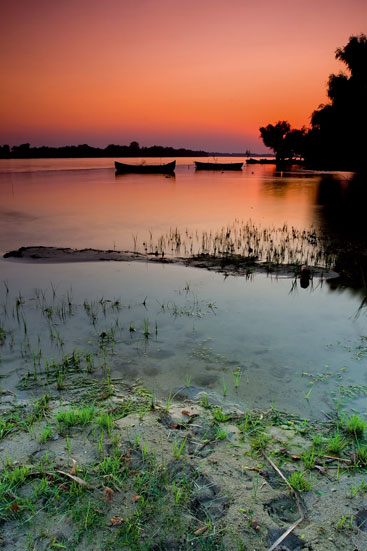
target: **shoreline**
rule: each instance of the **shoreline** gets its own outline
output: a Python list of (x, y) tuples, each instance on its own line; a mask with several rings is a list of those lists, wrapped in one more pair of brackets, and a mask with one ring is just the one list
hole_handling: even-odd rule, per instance
[[(359, 434), (348, 425), (354, 416), (341, 411), (339, 402), (320, 419), (309, 419), (271, 407), (265, 410), (213, 401), (210, 393), (185, 394), (185, 389), (160, 402), (138, 379), (128, 385), (125, 378), (114, 378), (107, 362), (115, 356), (114, 339), (103, 326), (95, 330), (95, 342), (102, 352), (63, 351), (63, 341), (57, 340), (57, 328), (64, 314), (53, 321), (51, 305), (39, 299), (38, 305), (51, 327), (50, 340), (64, 352), (61, 357), (50, 361), (40, 353), (28, 351), (28, 368), (13, 391), (0, 389), (0, 542), (4, 551), (38, 549), (58, 549), (108, 551), (124, 548), (134, 551), (245, 551), (301, 550), (326, 551), (347, 548), (352, 540), (355, 549), (362, 549), (367, 525), (367, 430), (365, 421), (359, 417)], [(163, 256), (108, 250), (43, 247), (24, 247), (6, 254), (8, 261), (37, 263), (109, 261), (146, 261), (181, 264), (247, 277), (256, 272), (297, 277), (300, 266), (260, 266), (252, 259), (233, 256), (226, 258), (203, 255), (189, 259), (167, 259)], [(4, 364), (7, 350), (13, 353), (13, 330), (4, 329), (0, 336)], [(20, 310), (18, 328), (26, 341), (29, 336)], [(72, 302), (63, 305), (73, 317)], [(15, 325), (18, 311), (16, 306), (12, 313)], [(325, 276), (325, 272), (314, 270), (313, 275)]]
[[(189, 257), (167, 257), (157, 253), (142, 253), (129, 251), (103, 250), (90, 248), (80, 249), (75, 249), (67, 247), (27, 246), (7, 252), (3, 255), (3, 259), (48, 263), (109, 261), (120, 262), (142, 261), (156, 263), (182, 265), (206, 269), (229, 275), (235, 275), (248, 277), (255, 273), (262, 273), (293, 277), (299, 276), (300, 264), (277, 264), (270, 262), (261, 262), (253, 258), (234, 255), (230, 256), (215, 256), (207, 254), (202, 254)], [(337, 279), (340, 275), (333, 270), (315, 266), (309, 266), (312, 276), (330, 279)]]
[[(151, 393), (139, 385), (129, 386), (120, 379), (79, 381), (74, 375), (61, 390), (51, 389), (38, 400), (21, 400), (4, 390), (0, 394), (2, 415), (0, 489), (3, 498), (1, 531), (3, 549), (25, 551), (30, 541), (41, 549), (57, 548), (84, 551), (92, 546), (98, 551), (112, 550), (125, 546), (132, 550), (218, 550), (240, 551), (250, 548), (259, 551), (273, 550), (277, 541), (280, 548), (289, 551), (311, 550), (324, 551), (347, 548), (351, 538), (355, 549), (364, 549), (367, 513), (365, 502), (367, 458), (358, 454), (358, 446), (366, 447), (364, 437), (354, 438), (338, 413), (327, 415), (325, 421), (311, 422), (274, 409), (241, 411), (212, 405), (206, 401), (174, 400), (163, 403), (156, 401)], [(332, 451), (337, 430), (345, 444), (340, 451)]]

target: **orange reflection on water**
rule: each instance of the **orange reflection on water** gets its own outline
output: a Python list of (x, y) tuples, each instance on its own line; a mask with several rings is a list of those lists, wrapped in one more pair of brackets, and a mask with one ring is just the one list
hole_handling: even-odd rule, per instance
[[(276, 176), (274, 166), (245, 166), (242, 172), (227, 172), (195, 171), (192, 159), (179, 159), (175, 176), (130, 174), (115, 176), (111, 159), (92, 159), (87, 162), (96, 169), (40, 171), (6, 174), (0, 174), (1, 234), (0, 246), (2, 250), (28, 245), (43, 245), (132, 250), (135, 238), (140, 245), (150, 239), (150, 232), (155, 239), (177, 227), (181, 233), (186, 230), (202, 232), (217, 231), (235, 221), (251, 220), (262, 227), (292, 225), (301, 229), (310, 227), (313, 221), (317, 178), (306, 178), (302, 175)], [(68, 160), (69, 168), (79, 166), (80, 160)], [(51, 160), (46, 163), (61, 163)]]

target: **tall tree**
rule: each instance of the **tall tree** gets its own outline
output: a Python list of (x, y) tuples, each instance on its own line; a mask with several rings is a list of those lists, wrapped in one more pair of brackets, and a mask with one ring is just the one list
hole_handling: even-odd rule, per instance
[(327, 168), (345, 168), (356, 169), (361, 167), (365, 156), (367, 128), (367, 39), (366, 35), (362, 34), (358, 36), (351, 36), (346, 46), (336, 50), (335, 57), (345, 64), (349, 74), (341, 73), (337, 75), (331, 74), (328, 81), (328, 95), (330, 103), (323, 105), (313, 112), (311, 119), (312, 129), (310, 135), (312, 139), (310, 143), (309, 159), (312, 164), (323, 166)]
[(291, 160), (294, 156), (303, 154), (304, 144), (304, 140), (306, 129), (292, 129), (288, 121), (279, 121), (275, 125), (269, 124), (265, 127), (260, 127), (260, 135), (265, 145), (273, 150), (276, 156), (276, 162), (281, 163), (286, 160)]
[(275, 125), (269, 124), (265, 127), (260, 127), (260, 134), (263, 141), (264, 145), (272, 149), (276, 156), (276, 162), (278, 163), (284, 161), (289, 155), (288, 147), (286, 139), (287, 134), (290, 132), (291, 127), (288, 121), (279, 121)]
[(311, 127), (307, 132), (304, 127), (300, 130), (292, 129), (287, 121), (280, 121), (274, 126), (270, 124), (260, 128), (261, 137), (266, 146), (272, 148), (276, 155), (277, 163), (287, 158), (291, 159), (296, 154), (303, 156), (308, 165), (315, 168), (322, 168), (355, 170), (364, 169), (367, 144), (367, 37), (363, 34), (356, 36), (351, 36), (345, 46), (336, 50), (335, 57), (346, 65), (347, 73), (331, 74), (329, 78), (327, 91), (330, 102), (319, 106), (311, 115)]

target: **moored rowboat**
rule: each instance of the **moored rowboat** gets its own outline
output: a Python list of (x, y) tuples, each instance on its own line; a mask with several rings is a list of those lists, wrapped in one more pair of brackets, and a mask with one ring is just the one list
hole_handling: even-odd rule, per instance
[(118, 162), (115, 161), (115, 168), (117, 174), (128, 173), (141, 173), (143, 174), (148, 173), (169, 174), (173, 174), (175, 170), (176, 160), (166, 164), (156, 165), (149, 165), (145, 164), (135, 165)]
[(195, 165), (197, 170), (241, 170), (243, 165), (243, 163), (242, 162), (238, 163), (231, 163), (203, 162), (195, 161)]

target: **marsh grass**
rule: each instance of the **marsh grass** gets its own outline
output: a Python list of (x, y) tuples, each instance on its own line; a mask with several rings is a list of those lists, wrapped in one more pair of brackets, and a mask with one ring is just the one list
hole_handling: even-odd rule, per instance
[(45, 426), (40, 436), (40, 442), (43, 443), (47, 441), (47, 440), (51, 440), (53, 436), (53, 430), (51, 426)]
[(147, 340), (148, 339), (150, 335), (149, 326), (149, 321), (148, 319), (144, 319), (143, 322), (143, 330), (144, 336)]
[(177, 440), (176, 438), (173, 445), (173, 455), (175, 459), (179, 459), (181, 456), (185, 447), (187, 439), (185, 437), (180, 444)]
[(367, 445), (365, 444), (357, 447), (355, 452), (356, 460), (357, 464), (365, 468), (367, 467)]
[[(260, 224), (255, 224), (252, 220), (244, 221), (237, 220), (216, 230), (205, 231), (189, 230), (182, 231), (178, 228), (172, 228), (165, 234), (157, 237), (155, 241), (150, 233), (150, 239), (143, 242), (143, 250), (149, 254), (180, 256), (187, 258), (200, 259), (209, 258), (216, 259), (224, 265), (228, 263), (241, 265), (245, 263), (249, 266), (258, 262), (269, 263), (276, 265), (288, 264), (298, 266), (302, 264), (307, 264), (329, 269), (334, 260), (329, 241), (325, 235), (317, 232), (312, 228), (308, 230), (299, 230), (289, 225), (264, 227)], [(134, 244), (134, 249), (138, 247), (137, 240)]]
[(79, 425), (84, 426), (91, 423), (96, 418), (96, 412), (94, 406), (86, 406), (79, 409), (74, 409), (61, 411), (57, 414), (56, 419), (59, 424), (63, 427), (71, 427)]
[(312, 489), (312, 487), (311, 483), (307, 480), (306, 479), (304, 473), (300, 472), (296, 472), (294, 473), (293, 473), (288, 477), (288, 481), (291, 486), (296, 490), (300, 492), (308, 491)]
[(221, 407), (216, 407), (212, 412), (213, 417), (215, 421), (222, 423), (229, 421), (231, 419), (231, 415), (227, 415), (223, 412)]
[(347, 420), (345, 424), (345, 428), (348, 433), (352, 434), (355, 438), (356, 439), (361, 439), (366, 429), (367, 425), (366, 421), (365, 421), (358, 416), (358, 415), (355, 414), (350, 416)]
[(339, 432), (337, 432), (331, 437), (330, 437), (326, 443), (326, 451), (333, 454), (339, 455), (347, 445), (347, 441), (341, 436)]
[(105, 428), (109, 436), (111, 436), (115, 421), (113, 415), (109, 413), (103, 412), (96, 417), (96, 422), (102, 431), (103, 431)]
[(238, 388), (241, 376), (241, 370), (242, 369), (238, 368), (236, 370), (232, 372), (233, 380), (235, 389), (237, 389)]
[(348, 497), (352, 498), (359, 494), (359, 493), (363, 493), (367, 492), (367, 483), (365, 479), (364, 478), (358, 486), (352, 486), (350, 490), (350, 496)]
[(261, 451), (265, 450), (270, 440), (270, 438), (268, 434), (262, 432), (258, 432), (257, 434), (250, 439), (250, 442), (252, 450), (257, 451)]
[(248, 435), (249, 436), (253, 436), (257, 434), (262, 432), (265, 428), (265, 424), (259, 417), (256, 413), (250, 412), (245, 412), (244, 417), (239, 426), (240, 429), (243, 435), (244, 436)]
[(314, 467), (316, 463), (316, 457), (315, 452), (312, 448), (302, 453), (301, 458), (303, 462), (304, 468), (307, 470), (312, 470)]

